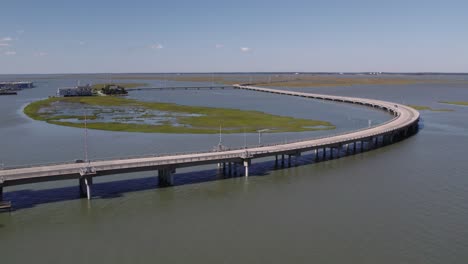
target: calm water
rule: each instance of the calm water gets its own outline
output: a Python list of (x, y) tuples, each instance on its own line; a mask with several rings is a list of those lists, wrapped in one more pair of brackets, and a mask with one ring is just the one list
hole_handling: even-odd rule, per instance
[[(0, 214), (0, 255), (4, 263), (141, 263), (145, 262), (178, 263), (466, 263), (468, 259), (468, 168), (465, 149), (468, 145), (468, 107), (438, 105), (439, 100), (468, 100), (468, 86), (433, 84), (432, 85), (335, 87), (303, 89), (312, 92), (366, 97), (442, 108), (453, 108), (454, 112), (422, 112), (422, 129), (418, 135), (392, 146), (359, 155), (311, 165), (310, 156), (304, 156), (294, 162), (303, 165), (275, 171), (270, 161), (254, 161), (253, 177), (218, 179), (213, 166), (179, 170), (176, 187), (158, 188), (155, 173), (149, 172), (97, 178), (94, 190), (95, 199), (89, 202), (78, 198), (77, 181), (65, 181), (10, 187), (6, 188), (5, 200), (12, 200), (17, 210), (11, 213)], [(388, 120), (388, 115), (366, 108), (236, 90), (216, 90), (212, 91), (148, 91), (131, 93), (131, 98), (185, 104), (230, 107), (329, 121), (337, 125), (337, 130), (301, 133), (265, 134), (262, 142), (277, 142), (336, 133), (368, 126), (369, 120), (374, 124)], [(76, 77), (57, 79), (39, 79), (37, 88), (23, 91), (16, 97), (0, 96), (0, 162), (9, 166), (25, 164), (71, 160), (82, 157), (83, 130), (56, 126), (30, 120), (21, 114), (21, 108), (29, 102), (52, 95), (57, 87), (74, 85)], [(218, 135), (170, 135), (90, 131), (91, 155), (94, 159), (108, 157), (210, 149), (218, 143)], [(245, 135), (224, 135), (223, 142), (230, 146), (243, 146)], [(254, 146), (258, 141), (257, 134), (247, 134), (247, 143)], [(3, 75), (0, 79), (13, 79)]]

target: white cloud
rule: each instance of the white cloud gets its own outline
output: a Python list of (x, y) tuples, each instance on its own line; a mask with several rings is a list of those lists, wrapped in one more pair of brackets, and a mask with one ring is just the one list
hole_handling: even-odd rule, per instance
[(79, 41), (78, 44), (80, 45), (84, 45), (87, 43), (84, 41)]
[(4, 54), (8, 56), (15, 56), (17, 53), (14, 51), (6, 51)]
[(242, 47), (239, 49), (243, 52), (247, 52), (251, 51), (251, 48), (247, 47)]
[(11, 45), (8, 43), (1, 43), (0, 41), (0, 47), (7, 47)]
[(222, 44), (217, 44), (216, 43), (215, 48), (219, 49), (224, 47), (224, 45)]
[(164, 48), (162, 44), (155, 44), (148, 46), (152, 49), (163, 49)]
[(14, 40), (10, 37), (3, 37), (5, 38), (1, 38), (0, 41), (1, 42), (8, 42)]
[(38, 57), (42, 57), (47, 56), (47, 53), (45, 52), (38, 52), (34, 53), (34, 56)]

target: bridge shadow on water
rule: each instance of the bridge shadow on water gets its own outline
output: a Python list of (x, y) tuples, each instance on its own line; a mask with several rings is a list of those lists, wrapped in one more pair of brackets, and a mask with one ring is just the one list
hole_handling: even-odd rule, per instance
[[(231, 175), (224, 175), (221, 169), (214, 169), (181, 173), (176, 173), (174, 179), (174, 183), (171, 187), (160, 183), (157, 176), (131, 179), (118, 180), (106, 182), (94, 183), (92, 188), (92, 195), (93, 199), (110, 199), (122, 197), (126, 193), (144, 191), (163, 188), (169, 188), (177, 186), (222, 180), (234, 178), (244, 177), (244, 167), (239, 165), (236, 174), (234, 168)], [(78, 180), (76, 180), (76, 185), (64, 187), (36, 190), (29, 189), (25, 190), (10, 191), (4, 192), (4, 200), (13, 202), (13, 210), (19, 210), (28, 208), (32, 208), (38, 205), (72, 200), (87, 199), (80, 197), (79, 193)], [(288, 164), (288, 158), (284, 159), (284, 167), (279, 159), (277, 164), (275, 161), (269, 161), (253, 162), (249, 169), (249, 177), (259, 177), (267, 175), (273, 171), (310, 164), (318, 163), (330, 160), (329, 155), (329, 151), (327, 151), (327, 158), (323, 159), (320, 151), (319, 154), (319, 160), (315, 160), (315, 155), (309, 154), (291, 158), (291, 164)], [(344, 156), (344, 151), (341, 151), (341, 155)]]
[[(221, 180), (233, 178), (244, 177), (244, 168), (238, 165), (236, 174), (234, 174), (234, 168), (232, 175), (224, 175), (221, 169), (216, 169), (195, 171), (184, 173), (176, 173), (174, 179), (174, 184), (170, 187), (159, 182), (158, 177), (147, 177), (131, 179), (119, 180), (108, 182), (94, 183), (92, 191), (93, 199), (109, 199), (121, 197), (126, 193), (151, 190), (153, 189), (166, 188), (177, 186)], [(4, 193), (4, 200), (12, 202), (14, 211), (34, 207), (38, 205), (72, 200), (85, 199), (80, 197), (78, 183), (78, 179), (76, 185), (64, 187), (37, 190), (29, 189), (24, 190), (8, 191)], [(249, 177), (257, 177), (264, 176), (275, 170), (279, 170), (289, 167), (286, 158), (284, 166), (282, 168), (280, 160), (277, 164), (273, 161), (253, 162), (250, 168)], [(299, 166), (312, 163), (314, 158), (312, 155), (305, 155), (298, 157), (291, 158), (291, 167)]]

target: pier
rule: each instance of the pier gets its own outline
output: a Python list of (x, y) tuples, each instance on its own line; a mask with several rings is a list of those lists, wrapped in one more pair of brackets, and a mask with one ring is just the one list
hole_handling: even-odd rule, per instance
[(217, 165), (225, 173), (229, 173), (241, 166), (243, 176), (249, 177), (249, 169), (255, 159), (269, 157), (274, 158), (277, 165), (285, 166), (285, 162), (290, 166), (292, 157), (310, 153), (314, 155), (313, 163), (320, 160), (340, 158), (388, 145), (414, 135), (418, 130), (419, 112), (414, 109), (404, 105), (380, 100), (307, 93), (242, 85), (235, 85), (230, 88), (290, 96), (294, 96), (312, 99), (354, 104), (370, 107), (380, 111), (384, 111), (393, 117), (390, 121), (375, 126), (330, 136), (292, 142), (225, 150), (221, 149), (203, 152), (168, 155), (161, 155), (103, 160), (98, 160), (82, 163), (63, 163), (48, 165), (17, 167), (0, 169), (0, 201), (2, 201), (3, 187), (46, 181), (52, 181), (76, 178), (81, 196), (92, 199), (92, 186), (94, 177), (123, 173), (147, 171), (153, 171), (158, 172), (159, 181), (172, 186), (178, 168), (189, 167), (210, 164)]
[(18, 90), (22, 89), (33, 88), (34, 86), (33, 82), (17, 81), (15, 82), (0, 82), (0, 89), (13, 90)]

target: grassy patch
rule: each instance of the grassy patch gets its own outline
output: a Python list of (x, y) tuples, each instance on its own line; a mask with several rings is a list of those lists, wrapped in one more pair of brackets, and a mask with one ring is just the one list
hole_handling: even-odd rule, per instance
[[(115, 131), (138, 132), (179, 133), (203, 133), (207, 134), (218, 133), (221, 124), (225, 133), (240, 133), (244, 131), (249, 132), (255, 132), (261, 129), (270, 129), (270, 132), (292, 132), (335, 129), (334, 125), (328, 122), (316, 120), (302, 119), (290, 117), (273, 115), (257, 111), (247, 111), (235, 109), (204, 107), (189, 106), (167, 103), (144, 102), (120, 97), (67, 97), (65, 98), (51, 98), (31, 103), (24, 110), (25, 114), (34, 119), (44, 121), (53, 124), (75, 127), (82, 127), (83, 124), (63, 121), (63, 119), (77, 119), (82, 120), (84, 116), (55, 116), (49, 113), (40, 113), (41, 109), (50, 107), (55, 103), (60, 102), (80, 104), (84, 107), (88, 106), (125, 107), (139, 108), (147, 110), (153, 110), (177, 114), (179, 114), (171, 116), (177, 120), (177, 127), (168, 122), (159, 125), (143, 124), (134, 124), (118, 122), (94, 122), (88, 123), (88, 127), (92, 129)], [(139, 117), (148, 118), (155, 117), (151, 113)], [(119, 120), (124, 121), (126, 118), (117, 118), (113, 121)], [(88, 119), (97, 119), (97, 116), (92, 116)]]
[(468, 102), (466, 101), (439, 101), (439, 103), (448, 104), (455, 105), (464, 106), (468, 106)]
[(451, 112), (455, 110), (451, 109), (435, 109), (428, 106), (414, 105), (407, 105), (410, 107), (420, 111), (424, 111), (424, 110), (436, 112)]

